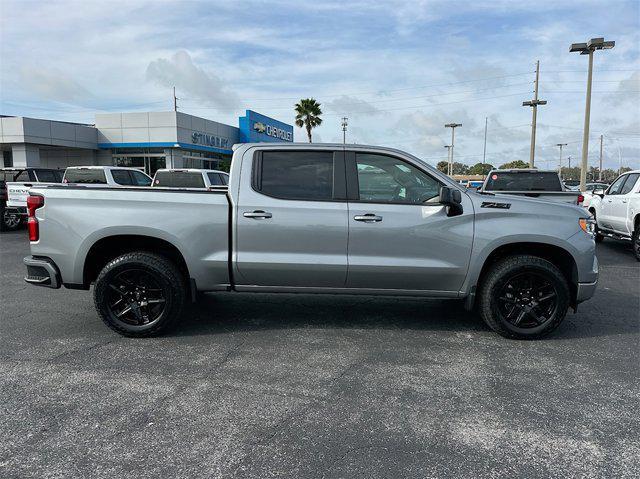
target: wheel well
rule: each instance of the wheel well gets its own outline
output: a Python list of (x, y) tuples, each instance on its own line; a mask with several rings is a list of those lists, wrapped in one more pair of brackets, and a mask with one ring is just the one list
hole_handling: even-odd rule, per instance
[(113, 259), (126, 253), (134, 251), (144, 251), (163, 256), (172, 261), (179, 269), (183, 274), (188, 283), (189, 279), (189, 274), (187, 265), (181, 252), (172, 244), (167, 241), (154, 237), (139, 235), (118, 235), (103, 238), (96, 242), (90, 249), (85, 259), (83, 277), (85, 286), (90, 285), (97, 277), (99, 273), (106, 264)]
[(480, 285), (493, 264), (505, 257), (517, 254), (524, 254), (536, 256), (545, 259), (549, 261), (558, 267), (567, 280), (571, 292), (572, 302), (572, 306), (574, 306), (577, 292), (577, 266), (573, 257), (567, 250), (557, 246), (543, 243), (528, 242), (505, 244), (492, 251), (485, 261), (476, 285)]

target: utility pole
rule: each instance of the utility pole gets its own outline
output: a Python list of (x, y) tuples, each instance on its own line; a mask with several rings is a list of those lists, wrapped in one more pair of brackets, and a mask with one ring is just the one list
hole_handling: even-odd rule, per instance
[(568, 168), (571, 169), (571, 156), (568, 156)]
[(522, 106), (528, 106), (532, 108), (532, 130), (531, 137), (530, 156), (529, 165), (532, 169), (534, 167), (535, 153), (536, 129), (537, 117), (537, 107), (540, 105), (546, 105), (547, 101), (538, 99), (539, 87), (539, 68), (540, 64), (539, 59), (536, 63), (536, 74), (534, 94), (534, 99), (530, 101), (526, 101), (522, 103)]
[(452, 167), (450, 159), (451, 147), (451, 145), (447, 145), (443, 146), (447, 149), (447, 174), (450, 175), (451, 175), (452, 171)]
[(174, 112), (177, 112), (177, 99), (175, 89), (175, 85), (173, 88), (173, 100)]
[(580, 178), (580, 190), (584, 192), (586, 183), (586, 174), (588, 167), (588, 148), (589, 138), (590, 116), (591, 93), (592, 85), (593, 59), (593, 54), (595, 50), (610, 49), (615, 46), (615, 41), (604, 41), (604, 38), (592, 38), (586, 43), (575, 43), (571, 45), (570, 52), (578, 52), (582, 55), (589, 55), (587, 87), (585, 113), (582, 152), (582, 158)]
[(600, 138), (600, 142), (599, 163), (599, 168), (598, 181), (602, 181), (602, 177), (603, 157), (603, 136), (601, 133)]
[(343, 134), (343, 144), (346, 144), (346, 134), (348, 123), (348, 118), (346, 117), (342, 117), (342, 123), (341, 123)]
[(566, 143), (559, 143), (555, 146), (558, 146), (560, 150), (559, 163), (559, 174), (562, 180), (562, 151), (564, 146), (568, 146), (567, 145)]
[(484, 165), (486, 161), (486, 151), (487, 133), (488, 117), (485, 117), (485, 123), (484, 140), (483, 155), (483, 159), (482, 164)]
[(445, 127), (448, 127), (452, 129), (452, 136), (450, 148), (449, 171), (449, 172), (450, 177), (453, 173), (453, 166), (454, 150), (454, 146), (455, 128), (462, 126), (462, 124), (452, 123), (448, 123), (450, 124), (445, 124)]

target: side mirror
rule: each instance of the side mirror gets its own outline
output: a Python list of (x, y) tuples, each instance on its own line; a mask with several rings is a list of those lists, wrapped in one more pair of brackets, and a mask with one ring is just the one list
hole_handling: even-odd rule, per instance
[(605, 193), (605, 190), (600, 188), (598, 189), (594, 189), (593, 192), (594, 195), (597, 195), (601, 197), (604, 197)]
[(439, 194), (440, 203), (446, 206), (447, 212), (447, 216), (455, 216), (459, 215), (463, 213), (462, 200), (462, 196), (460, 190), (450, 187), (446, 186), (442, 186), (440, 190), (440, 196)]

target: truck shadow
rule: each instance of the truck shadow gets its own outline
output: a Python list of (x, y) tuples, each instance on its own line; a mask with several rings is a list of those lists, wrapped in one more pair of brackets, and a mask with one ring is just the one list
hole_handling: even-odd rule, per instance
[[(221, 293), (204, 295), (198, 303), (188, 306), (179, 325), (169, 335), (181, 336), (224, 334), (238, 332), (283, 329), (368, 329), (391, 330), (398, 329), (422, 331), (444, 331), (477, 334), (486, 333), (494, 334), (485, 324), (477, 313), (465, 311), (461, 300), (443, 300), (403, 297), (335, 296), (328, 295)], [(603, 317), (597, 308), (587, 308), (585, 303), (576, 315), (570, 310), (564, 322), (545, 340), (560, 340), (628, 334), (638, 334), (640, 330), (640, 313), (621, 314), (616, 317)], [(632, 307), (638, 298), (626, 297), (616, 299)]]

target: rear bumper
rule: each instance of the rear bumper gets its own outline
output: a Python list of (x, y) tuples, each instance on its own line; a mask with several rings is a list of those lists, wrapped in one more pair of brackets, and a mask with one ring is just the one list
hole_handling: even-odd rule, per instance
[(45, 257), (39, 257), (29, 256), (22, 259), (27, 269), (27, 276), (24, 277), (25, 282), (35, 285), (56, 289), (60, 288), (61, 284), (60, 274), (58, 269), (53, 260)]

